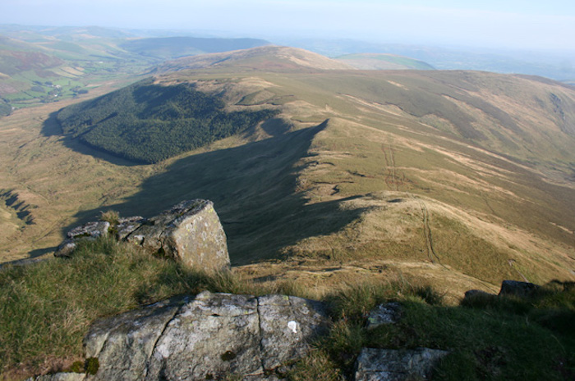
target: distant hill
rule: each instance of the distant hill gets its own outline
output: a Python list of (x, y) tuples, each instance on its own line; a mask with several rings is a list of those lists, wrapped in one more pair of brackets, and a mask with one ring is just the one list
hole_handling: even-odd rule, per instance
[(273, 42), (306, 49), (330, 57), (338, 57), (349, 54), (361, 54), (370, 53), (399, 55), (426, 62), (438, 70), (474, 70), (513, 74), (525, 74), (543, 76), (557, 80), (569, 80), (575, 78), (575, 69), (573, 65), (575, 58), (572, 52), (555, 53), (548, 51), (520, 51), (487, 49), (464, 47), (445, 47), (429, 45), (420, 45), (396, 43), (378, 43), (347, 39), (335, 40), (311, 39), (285, 39)]
[(4, 24), (0, 26), (0, 34), (14, 38), (25, 40), (31, 42), (38, 42), (44, 40), (48, 41), (50, 37), (69, 41), (76, 40), (82, 40), (88, 38), (103, 38), (118, 39), (134, 37), (134, 34), (116, 29), (99, 27), (97, 26), (75, 27), (34, 26), (22, 25)]
[(277, 71), (294, 70), (353, 70), (354, 67), (333, 59), (328, 58), (319, 54), (296, 48), (276, 46), (265, 46), (249, 49), (230, 52), (210, 54), (183, 58), (167, 62), (158, 67), (157, 71), (161, 73), (173, 71), (192, 69), (217, 69), (238, 71), (247, 69), (252, 70)]
[(410, 69), (417, 70), (434, 70), (434, 67), (425, 62), (407, 57), (390, 54), (364, 53), (366, 54), (352, 54), (336, 57), (335, 59), (361, 70), (406, 70)]
[(47, 69), (56, 67), (65, 64), (63, 60), (50, 54), (47, 54), (37, 47), (29, 44), (12, 39), (0, 37), (0, 73), (10, 76), (29, 70), (33, 70), (41, 75), (41, 71)]
[(205, 38), (183, 37), (168, 37), (164, 38), (147, 38), (130, 40), (120, 44), (120, 47), (130, 52), (145, 56), (166, 59), (170, 59), (193, 55), (231, 51), (256, 47), (270, 44), (269, 42), (261, 39), (241, 38), (234, 39), (222, 38)]

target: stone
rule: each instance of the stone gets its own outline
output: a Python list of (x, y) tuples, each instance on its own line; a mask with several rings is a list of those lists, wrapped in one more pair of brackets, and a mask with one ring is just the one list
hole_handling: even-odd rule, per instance
[(110, 222), (100, 221), (98, 222), (89, 222), (79, 226), (71, 230), (66, 234), (68, 238), (61, 243), (55, 251), (54, 256), (59, 257), (70, 257), (75, 249), (79, 240), (85, 239), (94, 240), (101, 236), (107, 235), (110, 227)]
[(481, 290), (473, 289), (465, 292), (464, 297), (464, 298), (483, 297), (488, 297), (495, 296), (495, 295)]
[(329, 322), (325, 307), (322, 303), (290, 296), (271, 295), (258, 297), (243, 295), (204, 292), (194, 297), (175, 298), (144, 308), (99, 321), (92, 325), (84, 341), (86, 357), (97, 357), (99, 362), (99, 369), (95, 376), (89, 376), (89, 380), (154, 380), (191, 380), (220, 379), (224, 376), (234, 374), (247, 380), (276, 380), (274, 372), (304, 356), (309, 349), (310, 341), (324, 330)]
[(503, 280), (500, 291), (499, 296), (505, 295), (507, 296), (511, 295), (521, 297), (525, 297), (530, 296), (539, 290), (540, 286), (532, 283), (509, 280)]
[(115, 227), (116, 233), (116, 238), (120, 241), (126, 240), (125, 239), (143, 224), (145, 224), (147, 220), (140, 216), (132, 216), (134, 217), (123, 218), (119, 218), (117, 226)]
[(137, 228), (126, 237), (127, 241), (140, 245), (153, 252), (157, 252), (177, 260), (189, 267), (202, 269), (208, 271), (229, 270), (230, 263), (225, 233), (211, 201), (203, 200), (188, 200), (180, 203), (159, 215), (151, 218)]
[(54, 256), (59, 257), (70, 257), (75, 249), (77, 245), (75, 240), (70, 239), (66, 239), (58, 246), (54, 254)]
[(363, 348), (356, 362), (355, 381), (390, 381), (423, 380), (430, 378), (433, 367), (437, 361), (450, 353), (446, 351), (426, 348), (419, 348), (412, 350), (403, 349), (399, 350), (385, 349)]
[(89, 222), (85, 224), (79, 226), (73, 229), (67, 233), (67, 237), (70, 239), (88, 238), (95, 239), (101, 236), (107, 235), (111, 223), (104, 221), (99, 221), (97, 222)]
[(400, 318), (401, 314), (401, 305), (396, 302), (388, 302), (390, 303), (378, 305), (374, 310), (370, 311), (369, 315), (367, 319), (366, 328), (369, 330), (373, 329), (382, 325), (390, 324), (394, 324), (398, 322)]
[(295, 358), (302, 358), (307, 351), (306, 339), (322, 333), (321, 329), (327, 315), (322, 303), (305, 299), (281, 295), (272, 295), (258, 297), (258, 309), (261, 332), (261, 344), (263, 353), (262, 364), (264, 370), (274, 369)]
[(168, 322), (172, 319), (182, 304), (186, 302), (187, 298), (172, 298), (141, 309), (134, 310), (106, 319), (96, 321), (91, 327), (84, 340), (84, 349), (86, 358), (97, 358), (100, 365), (95, 379), (102, 380), (141, 380), (146, 370), (146, 366), (156, 343)]

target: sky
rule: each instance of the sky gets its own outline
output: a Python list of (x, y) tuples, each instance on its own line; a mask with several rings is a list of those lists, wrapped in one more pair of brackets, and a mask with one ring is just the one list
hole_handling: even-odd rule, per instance
[(377, 42), (422, 43), (501, 48), (566, 50), (575, 51), (575, 0), (484, 0), (480, 1), (430, 0), (381, 1), (369, 0), (201, 0), (0, 0), (0, 24), (46, 25), (53, 26), (95, 26), (138, 29), (171, 29), (211, 31), (215, 33), (246, 37), (339, 38), (359, 39)]

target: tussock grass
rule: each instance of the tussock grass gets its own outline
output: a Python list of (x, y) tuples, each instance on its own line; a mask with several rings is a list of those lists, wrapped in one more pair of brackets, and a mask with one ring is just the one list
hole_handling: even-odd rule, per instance
[[(264, 287), (242, 279), (228, 271), (209, 275), (184, 268), (177, 263), (168, 259), (151, 256), (133, 245), (118, 243), (115, 239), (104, 237), (92, 242), (88, 241), (81, 242), (70, 260), (57, 258), (28, 266), (5, 267), (0, 272), (0, 379), (15, 379), (29, 375), (61, 370), (82, 356), (82, 340), (91, 322), (98, 318), (116, 314), (179, 294), (196, 294), (204, 290), (235, 293), (260, 295), (273, 293), (304, 294), (305, 291), (292, 282), (284, 282)], [(69, 359), (64, 362), (56, 359)]]
[[(334, 323), (329, 335), (316, 344), (318, 349), (300, 364), (305, 370), (310, 363), (317, 364), (313, 378), (330, 380), (338, 378), (332, 374), (335, 368), (348, 377), (352, 376), (356, 359), (362, 347), (397, 349), (424, 347), (447, 350), (451, 352), (434, 370), (433, 380), (571, 380), (575, 375), (575, 331), (571, 323), (575, 315), (575, 290), (567, 284), (557, 282), (548, 284), (536, 294), (528, 298), (517, 298), (480, 295), (476, 298), (466, 299), (462, 306), (447, 306), (442, 303), (442, 296), (427, 285), (403, 278), (398, 281), (378, 284), (369, 282), (359, 285), (354, 285), (328, 298), (331, 304)], [(380, 326), (368, 332), (365, 327), (367, 313), (377, 305), (391, 300), (398, 301), (402, 306), (401, 319), (397, 324)]]
[[(427, 347), (448, 350), (452, 353), (436, 367), (434, 379), (473, 380), (567, 380), (575, 375), (575, 331), (571, 323), (575, 317), (575, 288), (569, 283), (551, 282), (533, 296), (523, 299), (507, 297), (485, 296), (466, 300), (461, 307), (443, 305), (443, 296), (427, 284), (403, 277), (388, 282), (374, 281), (343, 286), (322, 298), (328, 304), (333, 323), (329, 333), (316, 341), (309, 355), (296, 363), (286, 377), (291, 380), (339, 380), (352, 374), (355, 361), (362, 347), (389, 348), (393, 349)], [(281, 281), (263, 286), (231, 272), (210, 275), (185, 269), (171, 260), (149, 256), (135, 247), (118, 243), (111, 239), (102, 238), (92, 242), (83, 242), (71, 259), (56, 259), (26, 266), (4, 268), (0, 273), (0, 380), (18, 380), (30, 375), (69, 368), (76, 361), (82, 359), (82, 340), (92, 320), (122, 312), (178, 294), (194, 294), (204, 290), (257, 295), (279, 293), (307, 297), (310, 291), (298, 283)], [(364, 326), (370, 310), (387, 301), (396, 301), (402, 305), (401, 319), (397, 324), (382, 326), (368, 332)]]

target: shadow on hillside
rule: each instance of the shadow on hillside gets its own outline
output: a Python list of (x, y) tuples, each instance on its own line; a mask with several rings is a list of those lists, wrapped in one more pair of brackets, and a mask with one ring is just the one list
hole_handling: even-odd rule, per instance
[(80, 142), (78, 139), (63, 135), (62, 129), (56, 118), (58, 111), (51, 113), (42, 126), (41, 133), (42, 135), (47, 137), (54, 136), (60, 136), (63, 143), (66, 147), (76, 152), (110, 162), (115, 165), (122, 166), (130, 166), (141, 165), (141, 163), (127, 160), (92, 147)]
[[(142, 184), (141, 191), (123, 203), (112, 206), (108, 209), (117, 210), (122, 216), (141, 215), (148, 217), (156, 214), (182, 200), (200, 198), (212, 200), (226, 231), (232, 264), (239, 265), (265, 259), (278, 258), (280, 248), (293, 244), (306, 237), (329, 234), (339, 230), (359, 217), (363, 210), (339, 210), (340, 200), (307, 205), (302, 193), (295, 193), (299, 160), (307, 155), (313, 137), (327, 126), (327, 121), (317, 126), (288, 133), (238, 147), (200, 154), (181, 159), (170, 166), (166, 172), (149, 178)], [(82, 222), (96, 219), (102, 208), (80, 212), (76, 217)]]

